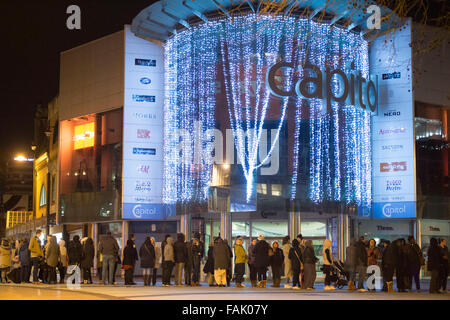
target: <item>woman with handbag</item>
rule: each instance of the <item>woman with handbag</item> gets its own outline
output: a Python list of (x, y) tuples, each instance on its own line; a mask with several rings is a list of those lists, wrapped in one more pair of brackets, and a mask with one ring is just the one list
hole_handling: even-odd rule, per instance
[(155, 264), (155, 249), (149, 237), (146, 237), (144, 242), (140, 248), (139, 253), (140, 261), (140, 265), (142, 269), (143, 273), (144, 286), (150, 286), (150, 282), (151, 270), (154, 268)]
[(137, 251), (134, 246), (134, 244), (132, 240), (128, 240), (127, 242), (127, 246), (125, 248), (123, 252), (123, 258), (122, 267), (125, 271), (125, 285), (135, 285), (134, 281), (133, 280), (133, 271), (135, 264), (135, 263), (138, 259)]
[(95, 251), (93, 241), (90, 237), (87, 237), (82, 239), (82, 250), (81, 267), (83, 271), (83, 283), (86, 284), (92, 284), (91, 268), (93, 267), (93, 262), (95, 254)]
[(152, 278), (151, 276), (152, 282), (152, 286), (154, 286), (156, 285), (157, 275), (157, 271), (159, 268), (161, 264), (161, 260), (162, 252), (160, 247), (156, 244), (155, 239), (156, 238), (152, 237), (151, 236), (150, 241), (153, 246), (155, 250), (155, 263), (152, 272)]

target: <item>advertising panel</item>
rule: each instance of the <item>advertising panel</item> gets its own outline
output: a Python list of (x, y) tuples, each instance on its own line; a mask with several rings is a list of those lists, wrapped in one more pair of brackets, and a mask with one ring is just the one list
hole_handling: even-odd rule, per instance
[(162, 196), (163, 174), (163, 115), (164, 93), (164, 51), (163, 47), (135, 36), (127, 25), (125, 31), (125, 71), (124, 98), (123, 177), (123, 209), (122, 213), (123, 219), (163, 219), (169, 215), (174, 214), (163, 205)]
[(411, 46), (411, 22), (409, 21), (404, 27), (377, 39), (373, 43), (370, 54), (370, 71), (372, 76), (378, 76), (379, 90), (379, 110), (372, 118), (372, 146), (373, 206), (372, 215), (375, 219), (398, 218), (415, 218), (415, 194), (414, 123), (412, 85)]

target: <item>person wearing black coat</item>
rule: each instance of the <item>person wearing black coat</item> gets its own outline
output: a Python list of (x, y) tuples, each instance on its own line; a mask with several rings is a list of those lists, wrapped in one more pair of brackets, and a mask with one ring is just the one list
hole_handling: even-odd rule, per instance
[(292, 246), (289, 252), (289, 256), (288, 256), (291, 262), (292, 269), (293, 275), (293, 288), (298, 290), (299, 288), (300, 290), (300, 276), (301, 266), (303, 262), (303, 259), (298, 240), (294, 239), (292, 242)]
[(80, 237), (76, 234), (73, 238), (73, 240), (69, 242), (68, 247), (68, 251), (69, 265), (77, 265), (79, 266), (81, 262), (83, 250), (80, 241)]
[(83, 239), (82, 250), (81, 263), (80, 261), (81, 268), (83, 272), (83, 280), (84, 284), (88, 284), (86, 283), (92, 284), (91, 271), (92, 266), (93, 268), (93, 262), (95, 254), (94, 244), (92, 239), (88, 237), (88, 238)]
[(281, 273), (284, 260), (284, 256), (283, 252), (279, 247), (279, 246), (278, 242), (274, 242), (272, 246), (273, 254), (270, 258), (270, 263), (272, 271), (273, 287), (277, 287), (278, 288), (280, 287), (281, 279)]
[(31, 264), (31, 259), (28, 240), (29, 239), (25, 238), (19, 250), (19, 254), (21, 269), (21, 281), (25, 283), (30, 283), (29, 278), (30, 280)]
[(449, 273), (450, 266), (449, 263), (449, 253), (448, 249), (446, 245), (446, 240), (445, 238), (441, 238), (440, 240), (439, 238), (439, 247), (441, 255), (441, 264), (439, 276), (440, 280), (439, 279), (440, 288), (444, 294), (447, 292), (447, 281)]
[(264, 239), (264, 234), (261, 234), (259, 237), (254, 249), (255, 261), (255, 268), (256, 266), (258, 284), (257, 287), (260, 288), (266, 288), (267, 278), (267, 269), (270, 263), (269, 254), (269, 250), (270, 246)]
[(406, 259), (407, 257), (408, 277), (408, 289), (412, 291), (412, 281), (415, 280), (416, 288), (417, 292), (420, 292), (420, 278), (419, 276), (421, 267), (424, 261), (421, 249), (416, 243), (414, 237), (410, 236), (408, 238), (407, 250)]
[(213, 250), (214, 260), (214, 276), (215, 280), (219, 287), (225, 287), (227, 279), (227, 271), (231, 262), (230, 252), (226, 242), (219, 237), (215, 239), (214, 244)]
[(229, 244), (227, 239), (223, 239), (224, 243), (227, 247), (229, 252), (230, 259), (229, 264), (227, 270), (226, 277), (227, 287), (230, 287), (231, 283), (232, 275), (232, 263), (233, 253), (231, 248)]
[(210, 244), (208, 250), (207, 256), (207, 260), (204, 266), (203, 271), (204, 273), (208, 275), (208, 282), (209, 286), (214, 286), (214, 245), (212, 244)]
[(356, 266), (356, 270), (358, 274), (358, 286), (357, 288), (362, 291), (362, 290), (366, 290), (364, 288), (364, 283), (366, 279), (367, 273), (368, 258), (364, 238), (361, 237), (359, 241), (357, 243), (357, 251), (356, 260), (357, 264)]
[(398, 292), (406, 292), (406, 291), (408, 280), (407, 250), (406, 243), (405, 239), (398, 239), (397, 243), (398, 249), (398, 257), (396, 269), (396, 279)]
[(397, 267), (399, 256), (399, 250), (397, 244), (398, 240), (391, 243), (384, 249), (382, 259), (382, 268), (383, 280), (386, 284), (386, 288), (388, 293), (392, 293), (396, 291), (393, 288), (393, 279), (394, 273)]
[(123, 252), (123, 255), (122, 268), (125, 269), (125, 285), (136, 285), (133, 280), (133, 271), (135, 264), (136, 261), (138, 261), (138, 254), (134, 244), (132, 240), (128, 240), (125, 248)]
[(185, 243), (186, 249), (186, 261), (184, 267), (185, 286), (191, 286), (192, 269), (193, 265), (193, 259), (192, 244), (191, 242), (187, 242)]
[(431, 273), (431, 276), (429, 292), (432, 293), (439, 293), (439, 272), (441, 261), (441, 256), (439, 247), (438, 242), (436, 238), (430, 238), (430, 245), (427, 253), (428, 259), (428, 269)]
[(193, 265), (193, 269), (192, 282), (193, 286), (200, 286), (200, 271), (201, 261), (203, 257), (204, 253), (204, 248), (203, 244), (199, 239), (199, 234), (196, 234), (195, 237), (192, 242), (192, 253), (193, 257), (192, 259)]
[(144, 286), (150, 286), (151, 274), (151, 270), (154, 268), (155, 264), (155, 258), (156, 256), (155, 249), (151, 242), (150, 237), (146, 237), (144, 242), (140, 248), (139, 253), (140, 261), (140, 265), (143, 271)]
[(174, 248), (175, 270), (175, 285), (177, 286), (181, 286), (182, 284), (182, 274), (184, 267), (185, 264), (187, 260), (187, 249), (185, 243), (185, 238), (184, 234), (178, 232), (177, 236), (177, 240), (174, 244)]

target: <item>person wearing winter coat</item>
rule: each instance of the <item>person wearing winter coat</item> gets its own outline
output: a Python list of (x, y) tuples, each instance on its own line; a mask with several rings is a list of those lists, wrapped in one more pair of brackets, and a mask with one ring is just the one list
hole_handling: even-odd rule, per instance
[(228, 266), (229, 268), (230, 260), (229, 250), (226, 243), (220, 238), (216, 238), (214, 242), (213, 254), (214, 256), (214, 278), (219, 287), (226, 287), (226, 277)]
[(257, 279), (257, 271), (255, 264), (256, 258), (254, 250), (257, 242), (256, 238), (255, 240), (254, 238), (248, 248), (248, 264), (250, 272), (250, 278), (252, 287), (256, 287), (257, 285), (256, 281)]
[(123, 256), (122, 267), (125, 271), (125, 285), (136, 285), (133, 280), (133, 270), (135, 266), (136, 261), (138, 261), (138, 254), (134, 244), (133, 240), (129, 239), (131, 240), (127, 240), (127, 244), (123, 251)]
[(298, 290), (301, 288), (300, 281), (300, 273), (302, 268), (303, 260), (302, 254), (300, 249), (298, 240), (294, 239), (292, 242), (292, 248), (291, 248), (288, 256), (291, 262), (292, 271), (293, 275), (292, 284), (292, 288)]
[(21, 282), (28, 283), (30, 283), (29, 278), (30, 280), (31, 264), (31, 257), (29, 247), (28, 249), (29, 244), (27, 239), (24, 239), (22, 244), (19, 250), (19, 256), (21, 268)]
[(357, 262), (358, 248), (356, 239), (352, 238), (350, 242), (350, 244), (346, 249), (346, 259), (344, 267), (346, 272), (348, 273), (348, 290), (356, 290), (356, 286), (355, 286)]
[(58, 268), (60, 276), (60, 283), (64, 283), (64, 280), (66, 272), (68, 265), (68, 258), (67, 251), (64, 240), (60, 240), (59, 244), (60, 254), (60, 260), (58, 264)]
[(6, 283), (10, 282), (7, 277), (11, 264), (11, 247), (8, 240), (7, 239), (3, 239), (0, 246), (0, 265), (1, 279), (1, 283)]
[(286, 288), (291, 288), (290, 281), (291, 281), (292, 271), (291, 262), (289, 258), (289, 252), (291, 248), (290, 240), (290, 236), (285, 236), (282, 241), (282, 247), (284, 258), (284, 275), (286, 278), (286, 282), (284, 286)]
[(229, 244), (227, 239), (223, 239), (224, 242), (227, 247), (229, 253), (230, 259), (229, 258), (229, 263), (226, 274), (226, 283), (227, 287), (230, 287), (231, 285), (231, 281), (233, 273), (232, 272), (232, 266), (233, 252)]
[(204, 253), (204, 248), (203, 243), (199, 240), (200, 236), (198, 233), (196, 233), (192, 242), (193, 267), (192, 284), (194, 286), (200, 286), (200, 271), (201, 263)]
[(56, 284), (56, 267), (59, 261), (60, 257), (60, 250), (58, 245), (56, 241), (56, 237), (55, 236), (51, 236), (47, 247), (45, 253), (46, 262), (48, 267), (48, 278), (47, 282), (50, 284)]
[(407, 256), (407, 252), (406, 241), (403, 239), (398, 239), (397, 243), (398, 247), (398, 252), (399, 252), (397, 264), (396, 268), (396, 272), (397, 286), (398, 292), (406, 292), (408, 280), (408, 273)]
[[(378, 266), (378, 262), (381, 258), (381, 254), (378, 247), (377, 248), (376, 243), (374, 239), (370, 239), (369, 241), (369, 245), (366, 249), (367, 257), (367, 265), (370, 266), (374, 265)], [(376, 289), (369, 289), (369, 291), (376, 291)]]
[(398, 262), (398, 248), (397, 241), (393, 241), (392, 243), (388, 244), (388, 246), (384, 249), (382, 259), (382, 268), (383, 280), (386, 285), (386, 289), (388, 293), (394, 293), (395, 291), (393, 287), (393, 276), (395, 272)]
[(330, 240), (326, 239), (323, 244), (323, 249), (322, 253), (323, 257), (323, 271), (325, 275), (325, 285), (324, 289), (327, 290), (335, 290), (335, 287), (331, 285), (331, 277), (333, 260), (332, 247), (332, 243)]
[(191, 286), (193, 261), (192, 244), (191, 242), (185, 242), (186, 250), (186, 261), (184, 267), (184, 271), (185, 285), (187, 286)]
[(429, 291), (431, 293), (439, 293), (439, 271), (441, 263), (441, 255), (437, 239), (435, 238), (430, 238), (430, 245), (427, 253), (428, 259), (428, 269), (431, 273), (431, 277)]
[(83, 251), (79, 235), (74, 235), (73, 240), (69, 242), (68, 247), (69, 266), (70, 265), (80, 265)]
[(420, 248), (416, 243), (415, 238), (409, 235), (407, 246), (407, 254), (406, 254), (408, 270), (408, 289), (412, 291), (412, 282), (414, 278), (416, 287), (416, 291), (420, 293), (420, 271), (421, 267), (424, 263), (424, 260), (422, 252)]
[(272, 271), (273, 287), (279, 288), (280, 287), (282, 266), (284, 261), (284, 256), (283, 251), (279, 248), (279, 244), (275, 241), (272, 246), (273, 254), (270, 258), (270, 263)]
[(31, 259), (31, 263), (33, 268), (33, 284), (39, 284), (39, 280), (38, 275), (41, 262), (43, 255), (43, 251), (41, 246), (40, 237), (42, 233), (42, 232), (39, 228), (36, 232), (35, 236), (30, 239), (29, 247)]
[(102, 274), (103, 284), (107, 284), (112, 285), (115, 283), (114, 279), (116, 263), (119, 250), (119, 246), (116, 240), (112, 236), (111, 232), (108, 230), (107, 234), (100, 238), (100, 242), (98, 248), (98, 252), (101, 256), (102, 262)]
[(177, 286), (181, 286), (182, 284), (182, 274), (185, 264), (187, 260), (187, 249), (185, 243), (185, 238), (184, 234), (178, 232), (177, 236), (177, 240), (173, 246), (174, 250), (175, 268), (175, 285)]
[(303, 254), (304, 276), (304, 288), (308, 290), (314, 290), (314, 285), (316, 278), (316, 263), (319, 261), (315, 254), (312, 240), (307, 240)]
[(356, 263), (357, 261), (356, 270), (358, 274), (358, 285), (357, 289), (361, 292), (363, 292), (368, 291), (364, 288), (364, 284), (367, 276), (367, 270), (368, 258), (367, 254), (366, 245), (363, 237), (361, 237), (359, 241), (358, 241), (356, 245), (357, 250)]
[(150, 241), (153, 246), (155, 250), (155, 263), (152, 272), (152, 276), (151, 278), (152, 282), (152, 286), (154, 286), (156, 285), (157, 275), (157, 271), (160, 266), (160, 260), (162, 255), (161, 250), (161, 248), (156, 244), (155, 239), (156, 238), (152, 237), (151, 236)]
[(154, 267), (156, 258), (155, 249), (149, 237), (146, 237), (144, 242), (141, 246), (139, 250), (140, 264), (141, 269), (142, 267), (143, 274), (144, 286), (150, 286), (150, 283), (151, 271)]
[(81, 266), (83, 277), (83, 283), (86, 284), (92, 284), (91, 268), (93, 267), (93, 262), (95, 255), (95, 250), (94, 246), (93, 241), (90, 237), (86, 237), (82, 239), (82, 255), (80, 264)]
[(208, 277), (208, 283), (210, 287), (213, 286), (214, 286), (214, 244), (210, 244), (208, 250), (207, 256), (207, 260), (204, 266), (203, 271)]
[(234, 274), (235, 272), (235, 277), (236, 287), (239, 288), (245, 287), (246, 286), (242, 284), (245, 271), (245, 265), (248, 261), (248, 257), (243, 246), (242, 247), (243, 242), (241, 238), (237, 238), (234, 247), (234, 252), (235, 262), (234, 260), (235, 267)]
[(439, 282), (441, 291), (443, 293), (447, 293), (447, 280), (449, 273), (449, 253), (448, 249), (446, 245), (446, 240), (445, 238), (441, 238), (440, 240), (439, 238), (439, 246), (441, 257), (441, 261), (439, 277), (440, 278)]
[(255, 265), (257, 272), (258, 288), (266, 288), (267, 280), (267, 269), (270, 263), (269, 256), (269, 250), (270, 246), (264, 239), (264, 234), (260, 234), (257, 242), (254, 248), (255, 261)]
[(170, 286), (170, 278), (175, 264), (174, 251), (173, 242), (173, 238), (169, 236), (170, 237), (167, 237), (163, 252), (163, 260), (162, 264), (163, 270), (163, 286), (166, 287)]

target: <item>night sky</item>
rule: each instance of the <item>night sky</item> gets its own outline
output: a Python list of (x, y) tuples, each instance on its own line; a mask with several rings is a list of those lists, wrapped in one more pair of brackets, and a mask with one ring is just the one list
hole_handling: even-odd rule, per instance
[[(33, 140), (33, 120), (37, 103), (45, 104), (58, 94), (59, 80), (59, 53), (63, 51), (123, 29), (123, 24), (131, 24), (133, 18), (143, 9), (155, 2), (154, 0), (30, 0), (24, 1), (12, 0), (0, 0), (0, 35), (1, 43), (0, 118), (0, 158), (10, 157), (19, 152), (31, 152), (30, 146)], [(67, 30), (66, 21), (69, 16), (66, 12), (67, 7), (72, 4), (80, 6), (81, 12), (81, 30)]]

